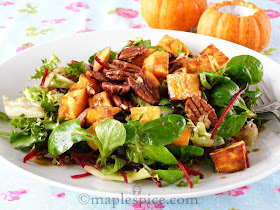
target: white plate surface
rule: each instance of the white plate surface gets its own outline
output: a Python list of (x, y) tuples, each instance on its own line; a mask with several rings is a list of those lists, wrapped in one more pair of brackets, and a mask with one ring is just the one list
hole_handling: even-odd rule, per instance
[[(95, 52), (109, 45), (115, 50), (120, 49), (127, 41), (139, 36), (145, 39), (151, 39), (154, 46), (165, 33), (178, 38), (186, 44), (193, 54), (197, 54), (211, 43), (215, 44), (217, 47), (229, 57), (244, 54), (252, 55), (260, 60), (264, 66), (264, 79), (279, 100), (280, 84), (280, 65), (268, 58), (254, 51), (236, 44), (218, 39), (192, 33), (162, 30), (127, 30), (123, 31), (103, 31), (93, 32), (67, 37), (30, 48), (10, 59), (0, 65), (0, 96), (4, 95), (14, 99), (19, 96), (22, 89), (27, 86), (33, 86), (35, 81), (29, 81), (30, 76), (34, 74), (34, 68), (41, 66), (41, 59), (50, 57), (51, 53), (55, 53), (62, 61), (62, 65), (73, 60), (86, 60)], [(280, 125), (278, 121), (273, 120), (266, 124), (266, 129), (262, 132), (258, 141), (254, 147), (261, 150), (258, 152), (253, 152), (249, 154), (251, 167), (243, 171), (231, 174), (222, 174), (214, 173), (208, 168), (204, 170), (205, 177), (201, 182), (192, 189), (186, 188), (179, 188), (175, 185), (171, 185), (159, 188), (150, 180), (142, 181), (138, 182), (142, 190), (141, 197), (151, 198), (156, 197), (172, 198), (195, 197), (213, 194), (225, 191), (246, 185), (259, 180), (275, 172), (280, 169)], [(30, 176), (53, 185), (71, 190), (102, 196), (119, 197), (132, 197), (134, 183), (130, 184), (109, 181), (102, 181), (92, 176), (79, 179), (71, 179), (71, 175), (85, 172), (81, 167), (77, 166), (66, 167), (46, 166), (41, 166), (31, 162), (24, 164), (22, 160), (25, 154), (12, 148), (8, 141), (0, 137), (0, 160), (14, 166), (22, 171), (26, 176)], [(6, 125), (0, 124), (2, 130), (11, 130)], [(3, 111), (3, 104), (0, 102), (0, 110)]]

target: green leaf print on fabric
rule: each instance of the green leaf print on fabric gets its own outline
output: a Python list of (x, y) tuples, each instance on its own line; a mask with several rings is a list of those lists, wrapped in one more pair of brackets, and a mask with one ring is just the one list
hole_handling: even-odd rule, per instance
[(26, 29), (26, 32), (27, 30), (26, 36), (36, 36), (40, 34), (45, 34), (49, 31), (51, 31), (54, 29), (45, 29), (40, 31), (39, 32), (37, 28), (33, 27), (31, 28)]
[(270, 48), (264, 51), (264, 55), (272, 55), (271, 52), (277, 50), (274, 48)]
[(36, 8), (38, 7), (32, 7), (30, 3), (26, 4), (27, 9), (19, 9), (18, 11), (21, 13), (25, 13), (25, 12), (30, 14), (34, 14), (38, 12), (37, 11)]

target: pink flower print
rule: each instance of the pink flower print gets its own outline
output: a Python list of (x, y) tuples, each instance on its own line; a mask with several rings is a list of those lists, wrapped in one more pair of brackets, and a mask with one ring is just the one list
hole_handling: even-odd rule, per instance
[(242, 195), (245, 193), (242, 191), (250, 189), (250, 186), (244, 186), (236, 189), (221, 193), (220, 193), (214, 195), (223, 195), (235, 197), (238, 196)]
[(65, 7), (66, 9), (74, 12), (79, 12), (85, 9), (89, 9), (89, 5), (87, 3), (81, 2), (73, 2), (71, 3)]
[(158, 210), (163, 209), (166, 207), (163, 204), (159, 203), (158, 204), (152, 203), (152, 204), (145, 202), (139, 202), (134, 204), (133, 203), (130, 207), (130, 210)]
[(67, 20), (68, 19), (62, 18), (58, 19), (56, 19), (48, 20), (44, 19), (46, 20), (41, 20), (42, 23), (48, 23), (46, 22), (50, 23), (57, 24)]
[(277, 4), (280, 4), (280, 0), (269, 0)]
[(24, 50), (33, 46), (35, 45), (32, 43), (26, 43), (16, 49), (16, 52), (20, 52)]
[(0, 5), (5, 6), (13, 5), (16, 3), (8, 1), (0, 0)]
[(107, 13), (111, 14), (115, 14), (114, 13), (118, 15), (119, 16), (126, 18), (134, 18), (138, 16), (138, 11), (130, 9), (118, 8), (114, 9), (116, 10), (112, 10)]
[(8, 19), (14, 19), (14, 17), (8, 17)]
[(0, 198), (4, 199), (2, 200), (11, 201), (20, 200), (20, 196), (23, 194), (26, 194), (27, 192), (27, 190), (23, 190), (21, 189), (17, 191), (9, 191), (2, 193), (0, 193)]
[(6, 28), (6, 26), (0, 26), (0, 29)]
[(86, 21), (90, 21), (92, 20), (88, 18), (86, 19), (84, 20)]
[(75, 33), (82, 33), (94, 31), (95, 30), (85, 28), (85, 29), (80, 30)]
[(65, 197), (65, 193), (61, 192), (63, 193), (61, 193), (56, 192), (52, 194), (53, 197), (57, 199), (64, 198)]
[(208, 2), (208, 7), (209, 7), (215, 3), (216, 2)]
[(267, 16), (268, 14), (269, 19), (273, 19), (279, 17), (280, 15), (280, 13), (278, 11), (274, 11), (270, 9), (268, 9), (267, 11), (266, 9)]
[(137, 25), (136, 23), (135, 25), (131, 25), (130, 27), (136, 29), (141, 29), (146, 27), (146, 25), (137, 24), (139, 25)]
[(274, 191), (278, 193), (280, 193), (280, 186), (276, 186), (273, 188), (273, 192)]
[(133, 0), (136, 2), (141, 2), (141, 0)]

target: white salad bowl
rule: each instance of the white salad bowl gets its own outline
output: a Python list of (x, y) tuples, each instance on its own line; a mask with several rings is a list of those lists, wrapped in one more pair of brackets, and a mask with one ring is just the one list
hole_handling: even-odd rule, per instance
[[(194, 55), (197, 54), (212, 43), (230, 58), (234, 56), (247, 54), (255, 57), (261, 61), (264, 67), (264, 80), (279, 101), (280, 99), (280, 65), (259, 53), (239, 45), (215, 38), (192, 33), (164, 30), (148, 30), (128, 30), (106, 31), (99, 31), (75, 35), (52, 41), (30, 48), (16, 55), (0, 65), (0, 96), (4, 95), (12, 99), (19, 97), (22, 90), (27, 86), (32, 86), (40, 81), (29, 81), (30, 76), (35, 74), (35, 67), (40, 67), (41, 63), (41, 59), (48, 58), (53, 53), (61, 59), (63, 65), (72, 60), (85, 61), (95, 52), (100, 50), (107, 46), (111, 46), (116, 51), (126, 44), (127, 40), (132, 40), (139, 36), (145, 39), (151, 39), (153, 46), (166, 34), (178, 38), (187, 45)], [(240, 187), (257, 181), (275, 172), (280, 169), (280, 123), (271, 115), (267, 115), (271, 120), (265, 125), (266, 129), (261, 132), (259, 139), (254, 147), (260, 151), (249, 153), (251, 167), (242, 171), (230, 174), (225, 174), (213, 173), (212, 169), (206, 167), (202, 167), (205, 178), (192, 189), (188, 188), (178, 188), (175, 184), (166, 186), (159, 188), (150, 180), (146, 180), (137, 182), (141, 189), (141, 197), (149, 198), (158, 197), (162, 197), (166, 199), (175, 198), (186, 198), (202, 196), (218, 193)], [(123, 182), (107, 181), (100, 180), (93, 176), (77, 179), (71, 179), (71, 175), (84, 173), (84, 170), (79, 166), (65, 166), (61, 167), (53, 166), (43, 166), (31, 161), (23, 164), (24, 153), (17, 150), (13, 149), (6, 137), (0, 137), (0, 161), (12, 165), (17, 168), (26, 176), (30, 176), (50, 184), (67, 189), (100, 196), (113, 197), (133, 197), (135, 183), (127, 184)], [(12, 129), (7, 125), (1, 124), (1, 131), (9, 131)], [(0, 111), (3, 111), (3, 104), (0, 102)]]

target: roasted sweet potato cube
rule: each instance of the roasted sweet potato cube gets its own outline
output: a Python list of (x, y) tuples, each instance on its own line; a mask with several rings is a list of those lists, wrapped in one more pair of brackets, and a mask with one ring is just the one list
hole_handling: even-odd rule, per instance
[(186, 128), (182, 134), (177, 140), (172, 143), (172, 145), (188, 145), (189, 143), (189, 139), (191, 135), (191, 131)]
[(92, 125), (95, 122), (101, 120), (105, 118), (112, 117), (117, 114), (121, 111), (121, 109), (117, 107), (112, 107), (98, 106), (96, 107), (90, 107), (87, 116), (86, 121), (88, 125)]
[(79, 88), (71, 87), (71, 88), (67, 93), (62, 99), (62, 102), (59, 108), (58, 115), (58, 117), (65, 116), (66, 118), (66, 120), (71, 120), (78, 117), (88, 105), (88, 97), (87, 93), (86, 88)]
[(213, 56), (216, 60), (220, 68), (224, 67), (228, 61), (230, 59), (220, 51), (215, 45), (212, 44), (210, 45), (201, 52), (198, 54), (203, 55), (205, 54)]
[[(97, 125), (104, 121), (109, 119), (113, 119), (113, 116), (109, 116), (111, 117), (104, 118), (101, 120), (95, 122), (86, 130), (96, 135), (95, 129)], [(87, 143), (92, 149), (96, 151), (98, 149), (97, 145), (93, 142), (91, 141), (87, 141)]]
[(143, 113), (142, 119), (141, 117), (140, 123), (144, 123), (161, 117), (161, 109), (157, 106), (147, 106), (143, 107), (134, 107), (130, 109), (131, 113), (131, 120), (137, 120)]
[(86, 88), (87, 90), (87, 92), (89, 92), (93, 95), (103, 90), (102, 89), (102, 88), (98, 82), (94, 79), (89, 77), (89, 75), (83, 74), (81, 74), (79, 78), (79, 81), (75, 84), (72, 86), (71, 85), (70, 91), (72, 87), (75, 88)]
[[(105, 48), (96, 55), (102, 62), (102, 63), (107, 64), (108, 61), (110, 57), (111, 51), (111, 47), (109, 46)], [(95, 59), (93, 65), (93, 70), (95, 71), (99, 71), (102, 67)]]
[(198, 73), (199, 69), (201, 71), (208, 71), (217, 72), (218, 68), (219, 68), (218, 64), (216, 60), (213, 56), (205, 54), (203, 55), (197, 55), (199, 56), (195, 58), (183, 63), (183, 67), (186, 67), (188, 73)]
[(190, 74), (183, 72), (176, 72), (167, 76), (167, 82), (169, 97), (172, 100), (184, 100), (194, 95), (201, 96), (201, 92), (199, 88), (200, 84), (199, 78), (198, 74)]
[(148, 57), (155, 52), (157, 51), (151, 48), (150, 48), (148, 49), (143, 53), (131, 59), (131, 63), (132, 63), (142, 68), (144, 60)]
[(168, 72), (169, 62), (169, 54), (165, 52), (163, 52), (157, 51), (144, 60), (143, 67), (142, 66), (143, 72), (148, 71), (150, 70), (155, 76), (157, 78), (164, 78), (168, 75), (169, 71)]
[(151, 71), (152, 70), (146, 69), (144, 70), (143, 68), (143, 73), (148, 77), (149, 77), (150, 80), (158, 87), (161, 85), (159, 81)]
[(246, 163), (246, 150), (245, 143), (244, 141), (240, 141), (238, 142), (233, 144), (225, 148), (219, 149), (209, 154), (214, 163), (217, 171), (220, 173), (231, 173), (245, 169)]
[(170, 52), (175, 55), (179, 55), (179, 53), (177, 53), (178, 49), (182, 50), (182, 51), (188, 55), (192, 53), (191, 52), (186, 45), (182, 43), (179, 39), (175, 39), (175, 38), (168, 36), (170, 35), (165, 35), (159, 42), (157, 46), (157, 47), (167, 51)]
[(99, 93), (88, 99), (89, 105), (91, 107), (100, 106), (104, 106), (113, 107), (112, 102), (111, 102), (109, 94), (107, 92), (103, 91), (104, 92)]

